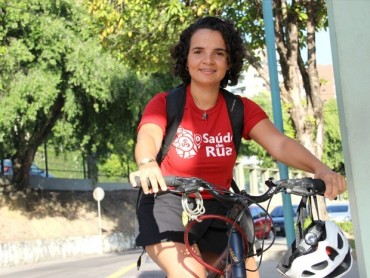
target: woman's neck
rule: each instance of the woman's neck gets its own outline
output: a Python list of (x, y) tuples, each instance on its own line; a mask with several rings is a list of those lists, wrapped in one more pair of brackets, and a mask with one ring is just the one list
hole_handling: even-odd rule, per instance
[(218, 97), (220, 88), (218, 87), (220, 86), (208, 86), (210, 87), (201, 86), (201, 87), (191, 83), (190, 86), (190, 91), (194, 101), (197, 107), (203, 110), (207, 110), (211, 108), (216, 104)]

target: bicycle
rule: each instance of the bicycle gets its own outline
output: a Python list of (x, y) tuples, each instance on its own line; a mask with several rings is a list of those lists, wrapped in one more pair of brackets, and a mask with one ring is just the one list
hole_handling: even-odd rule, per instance
[[(249, 245), (244, 232), (248, 224), (243, 217), (250, 205), (254, 203), (257, 204), (270, 200), (277, 193), (283, 192), (300, 196), (304, 198), (319, 195), (323, 195), (325, 190), (325, 185), (322, 180), (309, 178), (292, 179), (288, 179), (276, 181), (270, 179), (265, 182), (267, 189), (263, 194), (254, 196), (247, 193), (243, 190), (239, 193), (232, 192), (223, 188), (219, 187), (199, 178), (193, 177), (183, 177), (165, 176), (165, 181), (168, 188), (168, 192), (176, 193), (182, 195), (182, 205), (190, 220), (185, 228), (184, 239), (186, 245), (190, 253), (196, 260), (207, 268), (208, 272), (207, 277), (235, 277), (246, 278), (245, 256), (248, 252)], [(190, 247), (188, 236), (191, 229), (197, 222), (211, 218), (226, 221), (229, 225), (229, 241), (227, 247), (214, 265), (210, 265), (203, 261)], [(212, 215), (206, 215), (204, 209), (202, 196), (199, 192), (206, 191), (211, 193), (215, 199), (221, 202), (233, 203), (232, 209), (228, 216)], [(270, 245), (264, 250), (264, 242), (257, 250), (256, 255), (262, 255), (275, 241), (274, 237)], [(139, 178), (136, 183), (140, 185)], [(193, 208), (188, 204), (194, 204)], [(266, 212), (266, 218), (270, 215)]]

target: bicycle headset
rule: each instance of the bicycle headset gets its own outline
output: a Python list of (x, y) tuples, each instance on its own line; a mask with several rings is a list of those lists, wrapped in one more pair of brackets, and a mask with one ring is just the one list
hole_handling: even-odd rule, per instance
[(304, 237), (300, 240), (298, 245), (293, 243), (279, 263), (277, 267), (278, 271), (282, 273), (286, 277), (295, 278), (302, 277), (323, 278), (328, 277), (332, 278), (339, 277), (343, 277), (351, 268), (353, 263), (351, 253), (351, 248), (346, 238), (343, 233), (333, 221), (322, 221), (318, 220), (312, 222), (304, 232)]

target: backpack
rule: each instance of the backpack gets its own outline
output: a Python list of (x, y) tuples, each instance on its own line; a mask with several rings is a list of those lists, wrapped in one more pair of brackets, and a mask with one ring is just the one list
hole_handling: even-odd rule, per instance
[[(166, 101), (167, 123), (165, 137), (163, 140), (161, 148), (156, 159), (159, 165), (163, 160), (170, 148), (182, 119), (186, 100), (186, 85), (181, 85), (170, 91), (166, 97)], [(244, 126), (244, 106), (242, 101), (239, 97), (228, 91), (222, 88), (220, 88), (227, 105), (229, 117), (231, 122), (233, 133), (233, 142), (238, 155)], [(235, 192), (241, 192), (233, 179), (230, 185)]]

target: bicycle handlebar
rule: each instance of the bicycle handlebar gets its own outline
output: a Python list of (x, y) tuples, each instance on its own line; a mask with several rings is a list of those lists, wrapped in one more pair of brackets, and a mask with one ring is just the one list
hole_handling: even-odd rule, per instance
[[(164, 192), (183, 193), (182, 197), (187, 204), (189, 194), (194, 194), (195, 198), (202, 199), (199, 192), (206, 191), (213, 195), (214, 198), (221, 202), (234, 203), (234, 206), (228, 216), (221, 219), (224, 221), (235, 224), (235, 227), (239, 227), (238, 231), (243, 237), (243, 241), (246, 246), (244, 250), (248, 250), (248, 242), (244, 232), (249, 228), (248, 224), (244, 221), (238, 222), (243, 218), (238, 218), (244, 213), (240, 213), (251, 203), (261, 203), (270, 199), (277, 193), (282, 192), (302, 196), (323, 195), (326, 188), (325, 184), (322, 180), (309, 178), (289, 179), (275, 181), (271, 178), (264, 182), (268, 188), (263, 194), (254, 196), (247, 193), (243, 190), (239, 193), (232, 192), (224, 188), (210, 183), (200, 178), (192, 177), (163, 176), (168, 189)], [(200, 259), (198, 260), (197, 254), (192, 252), (188, 240), (188, 233), (192, 225), (197, 221), (190, 221), (186, 228), (184, 235), (184, 240), (191, 255), (206, 267), (215, 273), (223, 275), (223, 272), (204, 262)], [(188, 215), (189, 219), (196, 220), (201, 220), (205, 219), (203, 213), (205, 212), (202, 200), (200, 207), (197, 201), (196, 209), (189, 209), (182, 203), (184, 210)], [(227, 252), (233, 252), (238, 249), (239, 241), (233, 243), (232, 246), (227, 248)], [(245, 265), (235, 267), (242, 273), (245, 273)], [(224, 262), (225, 257), (222, 257), (222, 270), (226, 269), (227, 262)], [(141, 186), (140, 178), (135, 176), (135, 180), (138, 187)], [(266, 251), (269, 247), (265, 250), (262, 243), (261, 250), (257, 253)], [(241, 262), (244, 258), (243, 254), (239, 253)], [(216, 218), (213, 214), (210, 218)], [(274, 239), (270, 246), (274, 243)]]
[[(242, 190), (241, 194), (253, 202), (260, 203), (268, 200), (275, 194), (279, 192), (301, 196), (325, 195), (324, 194), (326, 187), (322, 179), (304, 178), (298, 178), (296, 179), (287, 179), (275, 181), (271, 178), (265, 182), (268, 188), (262, 195), (251, 195)], [(240, 194), (236, 194), (218, 186), (212, 184), (202, 179), (193, 177), (164, 176), (165, 182), (168, 188), (168, 191), (176, 193), (194, 193), (206, 190), (212, 194), (217, 200), (228, 202), (237, 202), (240, 198)], [(139, 177), (136, 177), (135, 180), (139, 188), (141, 184)]]

